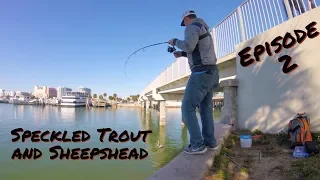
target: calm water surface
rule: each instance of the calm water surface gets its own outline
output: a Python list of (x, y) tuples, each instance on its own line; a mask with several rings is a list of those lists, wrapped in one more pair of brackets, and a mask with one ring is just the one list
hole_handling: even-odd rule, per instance
[[(167, 113), (166, 126), (159, 126), (159, 116), (157, 111), (151, 110), (150, 115), (139, 109), (131, 108), (119, 108), (115, 109), (109, 108), (105, 109), (93, 108), (89, 110), (85, 108), (67, 108), (48, 106), (44, 107), (36, 106), (4, 104), (0, 104), (0, 168), (1, 180), (38, 179), (55, 180), (58, 178), (71, 180), (104, 179), (145, 179), (151, 175), (155, 171), (162, 167), (176, 156), (188, 142), (189, 135), (186, 128), (181, 127), (181, 113), (180, 108), (168, 108)], [(142, 148), (149, 152), (149, 156), (142, 160), (137, 160), (133, 159), (129, 160), (99, 160), (100, 155), (96, 156), (95, 160), (50, 160), (51, 153), (49, 152), (49, 148), (56, 145), (61, 145), (65, 150), (68, 148), (107, 148), (116, 149), (127, 148), (131, 149), (136, 148)], [(29, 140), (23, 144), (21, 141), (14, 143), (10, 140), (14, 137), (10, 132), (14, 129), (20, 127), (24, 129), (33, 131), (38, 130), (44, 131), (48, 130), (53, 131), (69, 131), (84, 130), (88, 132), (91, 137), (89, 141), (82, 143), (61, 143), (57, 142), (49, 143), (42, 142), (38, 143), (33, 143)], [(140, 130), (151, 130), (154, 132), (148, 136), (146, 144), (141, 139), (137, 142), (115, 143), (107, 141), (109, 132), (105, 137), (104, 143), (99, 141), (99, 134), (96, 130), (102, 128), (109, 128), (116, 130), (119, 133), (125, 130), (136, 133)], [(14, 151), (18, 147), (22, 150), (25, 148), (39, 148), (42, 152), (42, 157), (37, 160), (12, 160), (11, 157)], [(216, 111), (214, 115), (216, 121), (219, 119), (220, 113)], [(158, 141), (165, 146), (162, 148), (157, 148)]]

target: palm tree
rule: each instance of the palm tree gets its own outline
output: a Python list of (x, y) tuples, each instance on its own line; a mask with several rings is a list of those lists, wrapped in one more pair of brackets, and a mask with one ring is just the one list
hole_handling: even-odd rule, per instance
[(113, 96), (109, 96), (109, 100), (113, 100)]
[(99, 99), (103, 99), (103, 96), (101, 95), (99, 95)]
[(130, 101), (130, 97), (127, 97), (127, 101)]
[(131, 96), (133, 101), (137, 101), (138, 100), (138, 96), (137, 95), (133, 95)]
[(114, 100), (117, 100), (117, 94), (115, 92), (113, 95)]
[(97, 94), (93, 94), (93, 98), (97, 98)]
[(102, 95), (106, 98), (107, 97), (107, 93), (105, 93)]

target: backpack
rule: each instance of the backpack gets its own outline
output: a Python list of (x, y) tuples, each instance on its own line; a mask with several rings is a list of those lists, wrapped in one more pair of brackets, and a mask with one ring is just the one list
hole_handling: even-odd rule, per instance
[(290, 148), (292, 148), (292, 149), (296, 146), (304, 146), (306, 141), (311, 142), (312, 140), (312, 136), (310, 126), (310, 119), (308, 114), (306, 113), (297, 113), (297, 114), (293, 119), (289, 121), (289, 127), (288, 132), (291, 143)]

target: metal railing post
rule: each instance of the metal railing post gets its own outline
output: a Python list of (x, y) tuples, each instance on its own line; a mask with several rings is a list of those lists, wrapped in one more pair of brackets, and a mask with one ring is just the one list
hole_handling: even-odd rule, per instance
[(171, 83), (174, 79), (174, 64), (176, 63), (172, 63), (171, 68), (171, 81), (170, 81)]
[(212, 30), (212, 35), (214, 47), (215, 53), (217, 56), (217, 50), (218, 46), (217, 48), (216, 37), (216, 30), (214, 27)]
[(242, 14), (240, 6), (237, 8), (237, 10), (238, 18), (240, 27), (241, 39), (241, 41), (245, 41), (246, 40), (246, 36), (244, 27), (244, 23)]
[(288, 18), (289, 19), (293, 18), (292, 12), (289, 2), (289, 0), (283, 0), (287, 14)]
[(178, 58), (177, 60), (177, 62), (178, 66), (177, 64), (178, 68), (178, 72), (177, 79), (180, 78), (180, 64), (179, 66), (180, 62)]
[(188, 60), (186, 60), (185, 72), (185, 76), (187, 74), (188, 70)]

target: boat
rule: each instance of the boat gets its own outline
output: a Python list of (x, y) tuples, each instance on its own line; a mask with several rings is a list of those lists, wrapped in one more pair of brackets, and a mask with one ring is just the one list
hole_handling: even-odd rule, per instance
[(61, 106), (77, 107), (82, 106), (86, 106), (86, 105), (88, 94), (87, 92), (75, 92), (67, 91), (64, 96), (61, 97)]
[(27, 103), (30, 105), (35, 105), (39, 104), (39, 103), (37, 99), (32, 99), (34, 100), (31, 100)]
[(8, 103), (10, 102), (6, 99), (4, 99), (0, 98), (0, 103)]
[(15, 105), (24, 105), (29, 104), (29, 98), (27, 97), (21, 97), (17, 96), (15, 97), (10, 99), (10, 103), (14, 104)]

